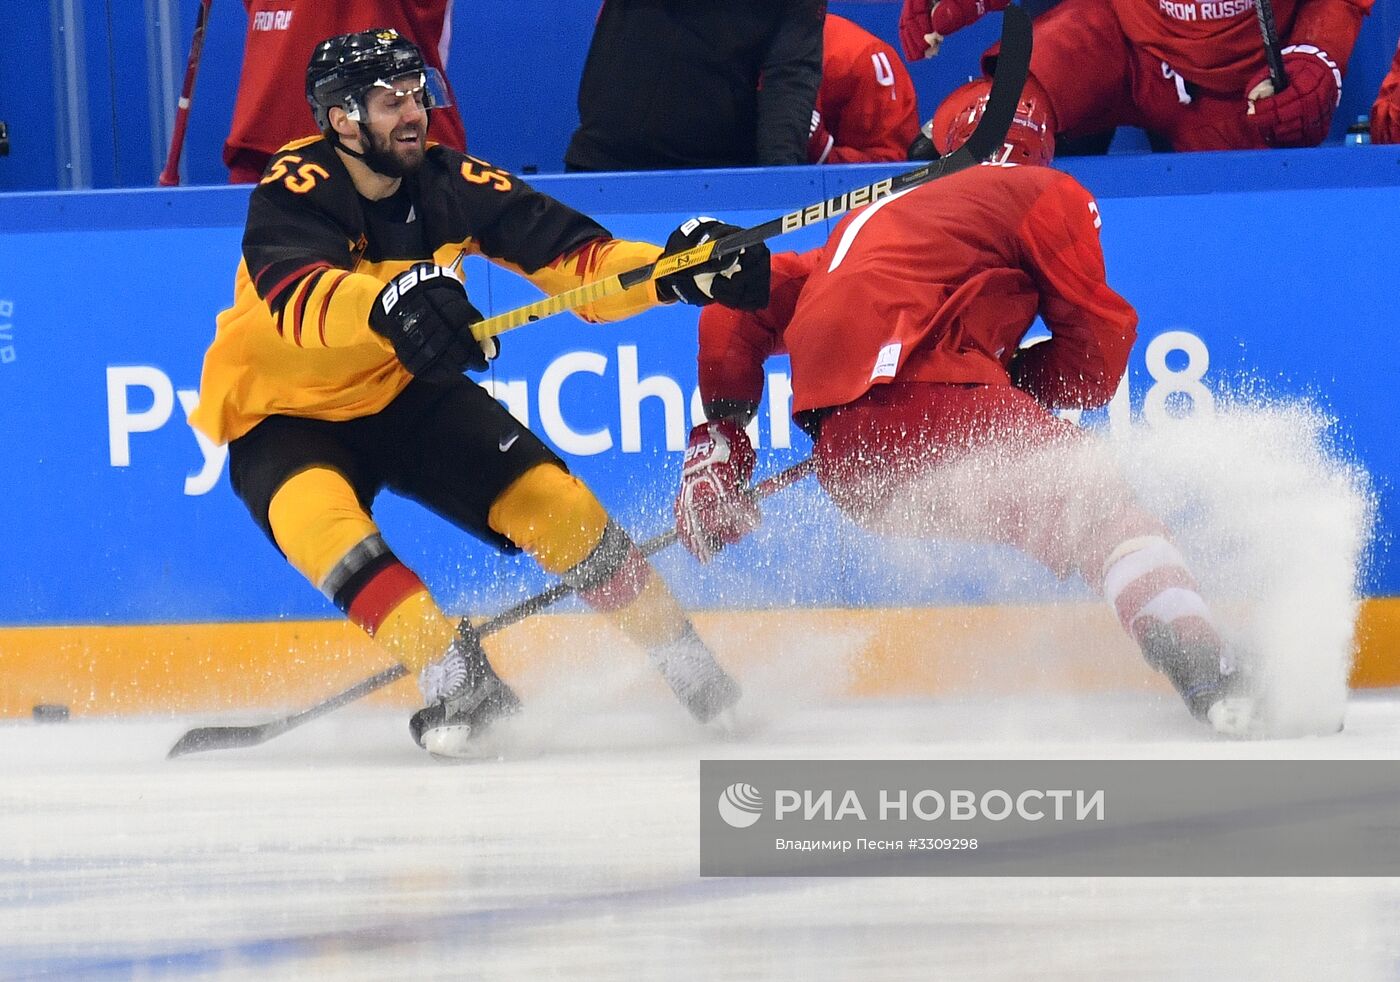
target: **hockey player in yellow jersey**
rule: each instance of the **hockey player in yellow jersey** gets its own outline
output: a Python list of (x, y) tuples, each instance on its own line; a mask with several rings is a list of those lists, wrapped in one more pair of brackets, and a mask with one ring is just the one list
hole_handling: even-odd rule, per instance
[[(481, 318), (454, 271), (461, 257), (479, 253), (553, 293), (651, 262), (663, 252), (657, 245), (615, 239), (599, 224), (484, 161), (426, 142), (428, 113), (445, 102), (445, 89), (413, 44), (389, 29), (331, 37), (316, 48), (307, 70), (307, 97), (322, 134), (279, 150), (251, 197), (232, 307), (221, 314), (205, 360), (193, 425), (217, 443), (229, 443), (231, 485), (261, 528), (295, 567), (418, 678), (427, 705), (412, 716), (411, 732), (420, 745), (441, 756), (470, 756), (475, 735), (520, 703), (492, 668), (478, 637), (447, 619), (419, 578), (394, 555), (369, 514), (374, 497), (385, 488), (419, 501), (447, 520), (504, 550), (522, 549), (610, 618), (649, 658), (694, 718), (707, 723), (739, 699), (739, 687), (714, 659), (667, 588), (596, 498), (548, 447), (462, 372), (487, 368), (496, 343), (476, 341), (469, 326)], [(770, 255), (759, 245), (718, 269), (712, 263), (632, 288), (579, 310), (586, 321), (618, 320), (662, 302), (719, 303), (751, 310), (767, 304)], [(732, 230), (713, 219), (696, 219), (672, 232), (665, 251), (678, 251)]]

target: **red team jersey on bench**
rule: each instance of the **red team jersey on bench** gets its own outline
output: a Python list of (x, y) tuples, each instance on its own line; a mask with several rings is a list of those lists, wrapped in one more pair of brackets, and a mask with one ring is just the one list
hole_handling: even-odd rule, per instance
[[(305, 97), (305, 72), (314, 47), (328, 37), (380, 27), (393, 27), (419, 47), (427, 65), (443, 73), (450, 33), (450, 0), (244, 0), (249, 18), (239, 87), (230, 132), (222, 155), (234, 183), (256, 182), (270, 156), (289, 142), (319, 133)], [(465, 150), (464, 128), (456, 108), (433, 110), (428, 138), (459, 150)]]
[(918, 135), (919, 123), (914, 85), (907, 69), (891, 46), (850, 21), (828, 13), (823, 26), (823, 76), (815, 103), (833, 143), (823, 163), (900, 161), (908, 159), (909, 146)]

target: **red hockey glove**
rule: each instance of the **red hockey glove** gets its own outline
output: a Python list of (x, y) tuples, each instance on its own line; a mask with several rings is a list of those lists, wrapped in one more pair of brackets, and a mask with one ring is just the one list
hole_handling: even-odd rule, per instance
[(1284, 71), (1288, 79), (1288, 86), (1275, 96), (1267, 70), (1261, 70), (1251, 81), (1247, 89), (1250, 117), (1266, 144), (1273, 147), (1309, 147), (1319, 145), (1327, 135), (1333, 114), (1339, 103), (1342, 79), (1339, 67), (1325, 51), (1312, 44), (1286, 46), (1282, 51)]
[(971, 24), (988, 12), (1005, 10), (1011, 0), (910, 0), (905, 0), (898, 27), (905, 60), (914, 61), (937, 54), (943, 38)]
[(1370, 132), (1372, 144), (1391, 144), (1400, 143), (1400, 106), (1393, 102), (1378, 99), (1372, 108), (1370, 116)]
[(708, 562), (727, 544), (735, 543), (757, 528), (761, 522), (759, 510), (747, 487), (757, 459), (745, 431), (731, 420), (718, 420), (696, 426), (691, 432), (681, 475), (681, 487), (674, 504), (677, 535), (686, 548), (702, 562)]
[(898, 27), (902, 50), (906, 61), (913, 62), (924, 58), (936, 53), (937, 48), (927, 37), (933, 33), (931, 16), (932, 4), (931, 0), (905, 0), (900, 16)]

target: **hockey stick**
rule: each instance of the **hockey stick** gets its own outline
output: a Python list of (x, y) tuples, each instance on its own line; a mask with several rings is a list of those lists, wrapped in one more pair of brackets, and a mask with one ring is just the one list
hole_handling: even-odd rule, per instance
[[(258, 745), (364, 697), (406, 676), (409, 672), (403, 665), (394, 665), (315, 705), (285, 717), (256, 725), (198, 727), (187, 732), (169, 749), (167, 759), (205, 751), (244, 748)], [(476, 627), (477, 636), (488, 636), (547, 608), (575, 591), (563, 582), (520, 602)], [(795, 483), (813, 471), (816, 462), (810, 457), (757, 483), (752, 490), (756, 498), (763, 499)], [(672, 528), (637, 545), (643, 556), (650, 556), (677, 542), (677, 532)], [(472, 626), (466, 617), (459, 622), (459, 628)]]
[(158, 179), (159, 186), (178, 186), (180, 182), (179, 167), (197, 73), (199, 67), (212, 0), (200, 0), (200, 7), (196, 21), (185, 75), (177, 107), (170, 147), (165, 165)]
[(1290, 84), (1284, 69), (1282, 57), (1282, 47), (1278, 34), (1271, 0), (1255, 0), (1256, 12), (1263, 43), (1270, 76), (1275, 95), (1283, 91)]
[(764, 223), (595, 282), (584, 285), (477, 322), (471, 328), (479, 341), (566, 310), (571, 310), (641, 284), (731, 254), (775, 236), (798, 230), (921, 184), (980, 163), (1001, 145), (1011, 124), (1028, 72), (1032, 43), (1031, 20), (1020, 7), (1012, 3), (1003, 13), (1000, 53), (985, 112), (967, 142), (952, 154), (901, 175), (884, 179), (794, 211)]

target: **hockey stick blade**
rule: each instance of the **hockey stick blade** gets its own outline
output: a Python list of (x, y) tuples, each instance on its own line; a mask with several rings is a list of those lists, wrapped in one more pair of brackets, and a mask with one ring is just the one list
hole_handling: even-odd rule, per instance
[[(368, 695), (406, 676), (409, 672), (403, 665), (394, 665), (311, 707), (288, 716), (261, 724), (197, 727), (182, 735), (166, 754), (167, 759), (214, 750), (238, 749), (256, 746)], [(503, 611), (475, 628), (477, 636), (488, 636), (551, 606), (575, 591), (561, 582)], [(754, 486), (753, 493), (759, 499), (766, 498), (800, 480), (813, 471), (816, 461), (808, 458), (765, 479)], [(650, 556), (677, 542), (677, 532), (672, 528), (641, 543), (637, 548), (645, 556)], [(464, 617), (460, 623), (463, 627), (471, 627), (469, 620)]]
[(776, 236), (801, 229), (984, 161), (1004, 142), (1027, 79), (1032, 45), (1031, 18), (1014, 3), (1003, 11), (1000, 51), (986, 109), (966, 144), (950, 155), (906, 173), (878, 181), (730, 235), (660, 259), (655, 262), (566, 291), (474, 323), (471, 331), (481, 341), (546, 317), (577, 308), (603, 298), (757, 244)]
[(969, 157), (951, 170), (960, 170), (988, 159), (1004, 142), (1011, 126), (1028, 77), (1033, 45), (1033, 32), (1030, 18), (1021, 7), (1011, 4), (1004, 12), (1000, 49), (988, 101), (982, 117), (963, 147), (950, 156), (955, 158), (965, 149)]
[(167, 759), (210, 750), (233, 749), (258, 745), (358, 699), (401, 678), (407, 671), (401, 666), (395, 665), (310, 708), (283, 718), (262, 724), (239, 726), (209, 726), (192, 729), (183, 735), (167, 753)]

